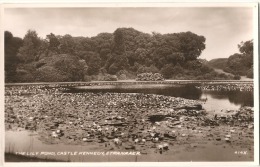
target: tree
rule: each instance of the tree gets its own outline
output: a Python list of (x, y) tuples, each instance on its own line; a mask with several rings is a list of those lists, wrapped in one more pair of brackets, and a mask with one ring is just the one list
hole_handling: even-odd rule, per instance
[(101, 59), (98, 54), (93, 54), (89, 59), (87, 63), (88, 65), (88, 69), (87, 71), (89, 75), (96, 75), (98, 74), (101, 67)]
[(244, 56), (242, 62), (243, 60), (244, 65), (248, 68), (252, 68), (251, 67), (253, 64), (253, 40), (248, 40), (250, 41), (242, 42), (238, 45), (238, 46), (240, 53)]
[(114, 42), (113, 53), (117, 54), (118, 55), (124, 54), (125, 52), (125, 44), (123, 30), (119, 28), (114, 32)]
[(165, 79), (170, 79), (173, 75), (174, 68), (173, 64), (166, 64), (161, 70), (160, 72), (163, 76)]
[(80, 60), (74, 56), (67, 54), (61, 54), (56, 56), (58, 57), (54, 59), (54, 66), (59, 72), (61, 74), (64, 76), (66, 76), (66, 81), (79, 81), (83, 80), (84, 76), (84, 63)]
[(141, 64), (144, 64), (145, 63), (146, 55), (147, 54), (146, 49), (140, 48), (138, 48), (135, 52), (136, 61)]
[(251, 55), (249, 56), (253, 55), (253, 40), (251, 40), (244, 42), (242, 41), (238, 46), (240, 53), (247, 55)]
[(238, 46), (240, 53), (236, 53), (232, 55), (228, 58), (226, 66), (224, 70), (224, 71), (229, 72), (235, 75), (246, 75), (249, 77), (253, 77), (253, 40), (248, 40), (250, 41), (242, 42), (238, 45)]
[(22, 39), (17, 37), (13, 37), (12, 33), (8, 31), (5, 31), (4, 36), (4, 48), (5, 66), (5, 74), (6, 80), (7, 82), (11, 82), (15, 80), (14, 75), (15, 77), (16, 71), (16, 70), (18, 62), (17, 53), (19, 49), (22, 45), (23, 43)]
[(72, 36), (68, 34), (67, 34), (63, 36), (59, 39), (60, 44), (59, 47), (59, 53), (64, 54), (69, 54), (74, 55), (75, 53), (75, 43)]
[(47, 38), (47, 39), (49, 43), (49, 50), (54, 51), (56, 51), (57, 53), (58, 49), (58, 48), (60, 44), (59, 39), (52, 33), (51, 33), (45, 37)]
[(180, 64), (178, 63), (174, 66), (173, 71), (173, 76), (176, 76), (180, 74), (183, 74), (184, 70)]
[(192, 60), (196, 60), (201, 54), (203, 50), (204, 50), (206, 46), (205, 47), (205, 42), (206, 40), (204, 36), (199, 36), (191, 32), (185, 32), (177, 34), (177, 35), (180, 41), (180, 50), (184, 55), (186, 61)]
[(108, 68), (108, 72), (113, 75), (120, 71), (121, 70), (127, 69), (129, 66), (127, 57), (125, 49), (125, 45), (124, 38), (123, 29), (118, 28), (114, 33), (114, 35), (113, 48), (112, 53), (109, 59), (106, 64), (106, 65)]
[(35, 60), (37, 56), (41, 43), (41, 39), (39, 38), (37, 32), (33, 30), (28, 30), (24, 38), (23, 39), (23, 45), (19, 50), (18, 56), (21, 61), (27, 63), (29, 63)]

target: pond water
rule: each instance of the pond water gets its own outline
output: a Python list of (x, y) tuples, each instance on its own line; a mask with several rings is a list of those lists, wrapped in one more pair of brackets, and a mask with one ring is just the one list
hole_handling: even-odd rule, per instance
[(136, 93), (155, 94), (176, 97), (180, 97), (188, 99), (192, 99), (196, 100), (203, 99), (203, 106), (205, 110), (209, 111), (213, 111), (218, 113), (222, 110), (236, 110), (243, 106), (253, 106), (253, 92), (235, 90), (237, 91), (218, 91), (196, 89), (196, 84), (172, 85), (166, 84), (151, 84), (135, 85), (130, 84), (126, 85), (106, 85), (88, 86), (84, 86), (72, 88), (67, 92), (73, 93), (82, 92), (104, 93), (108, 92), (123, 93)]
[[(151, 152), (150, 154), (132, 155), (107, 155), (103, 156), (80, 154), (87, 151), (90, 154), (96, 152), (97, 154), (103, 152), (116, 152), (116, 150), (109, 150), (105, 151), (100, 149), (99, 145), (76, 145), (54, 144), (46, 144), (41, 142), (37, 137), (37, 133), (29, 131), (7, 131), (5, 135), (5, 151), (14, 153), (19, 152), (23, 152), (27, 154), (32, 157), (36, 157), (44, 159), (54, 159), (63, 161), (76, 162), (147, 162), (151, 161), (156, 162), (167, 162), (203, 161), (251, 161), (253, 156), (252, 153), (245, 156), (237, 155), (233, 153), (237, 150), (237, 148), (227, 143), (219, 143), (217, 144), (213, 141), (208, 141), (204, 142), (198, 141), (194, 141), (193, 144), (197, 145), (196, 149), (192, 148), (188, 148), (190, 144), (182, 145), (177, 145), (171, 146), (171, 150), (166, 153), (162, 154), (158, 152)], [(30, 155), (28, 154), (35, 154), (38, 153), (38, 156)], [(74, 155), (76, 151), (77, 155)]]

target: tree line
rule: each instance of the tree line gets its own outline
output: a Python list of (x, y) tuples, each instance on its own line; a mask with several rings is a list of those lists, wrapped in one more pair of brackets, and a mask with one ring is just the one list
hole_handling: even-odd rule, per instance
[[(205, 37), (191, 32), (186, 32), (163, 34), (154, 32), (150, 34), (141, 32), (132, 28), (118, 28), (112, 33), (101, 33), (93, 37), (74, 37), (68, 34), (63, 36), (50, 33), (44, 39), (39, 37), (36, 31), (32, 30), (28, 30), (23, 39), (16, 37), (9, 31), (5, 31), (5, 78), (6, 82), (32, 82), (79, 81), (102, 80), (108, 76), (116, 76), (120, 79), (134, 79), (138, 74), (147, 72), (160, 73), (167, 79), (232, 79), (231, 76), (215, 72), (214, 69), (206, 65), (200, 61), (199, 57), (205, 48)], [(248, 50), (242, 49), (243, 53)]]

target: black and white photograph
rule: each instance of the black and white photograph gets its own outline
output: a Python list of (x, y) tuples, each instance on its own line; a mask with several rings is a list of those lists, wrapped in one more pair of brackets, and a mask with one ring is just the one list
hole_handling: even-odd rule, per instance
[(4, 164), (15, 163), (58, 163), (65, 162), (70, 164), (74, 162), (82, 163), (151, 162), (167, 162), (171, 163), (186, 162), (238, 162), (252, 164), (259, 162), (258, 147), (259, 117), (258, 92), (255, 92), (258, 86), (258, 42), (257, 33), (258, 3), (182, 4), (153, 4), (145, 3), (141, 5), (111, 4), (101, 5), (85, 4), (76, 6), (48, 5), (3, 5), (3, 52), (4, 68), (3, 77), (4, 141)]

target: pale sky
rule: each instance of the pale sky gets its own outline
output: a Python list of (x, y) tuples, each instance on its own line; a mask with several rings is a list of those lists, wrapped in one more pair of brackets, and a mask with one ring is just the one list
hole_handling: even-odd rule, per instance
[(238, 8), (224, 7), (214, 8), (210, 7), (182, 8), (178, 7), (162, 8), (113, 8), (108, 8), (6, 8), (4, 18), (4, 29), (10, 31), (15, 36), (23, 38), (28, 29), (32, 29), (36, 31), (40, 37), (45, 38), (47, 34), (53, 33), (56, 35), (62, 35), (69, 34), (73, 36), (79, 36), (90, 37), (102, 32), (107, 32), (111, 33), (120, 27), (131, 27), (137, 30), (147, 33), (158, 32), (163, 34), (168, 33), (174, 33), (190, 31), (199, 35), (203, 35), (206, 39), (206, 48), (202, 53), (201, 58), (209, 60), (216, 58), (226, 58), (238, 51), (237, 45), (242, 41), (253, 39), (253, 9), (249, 7)]

